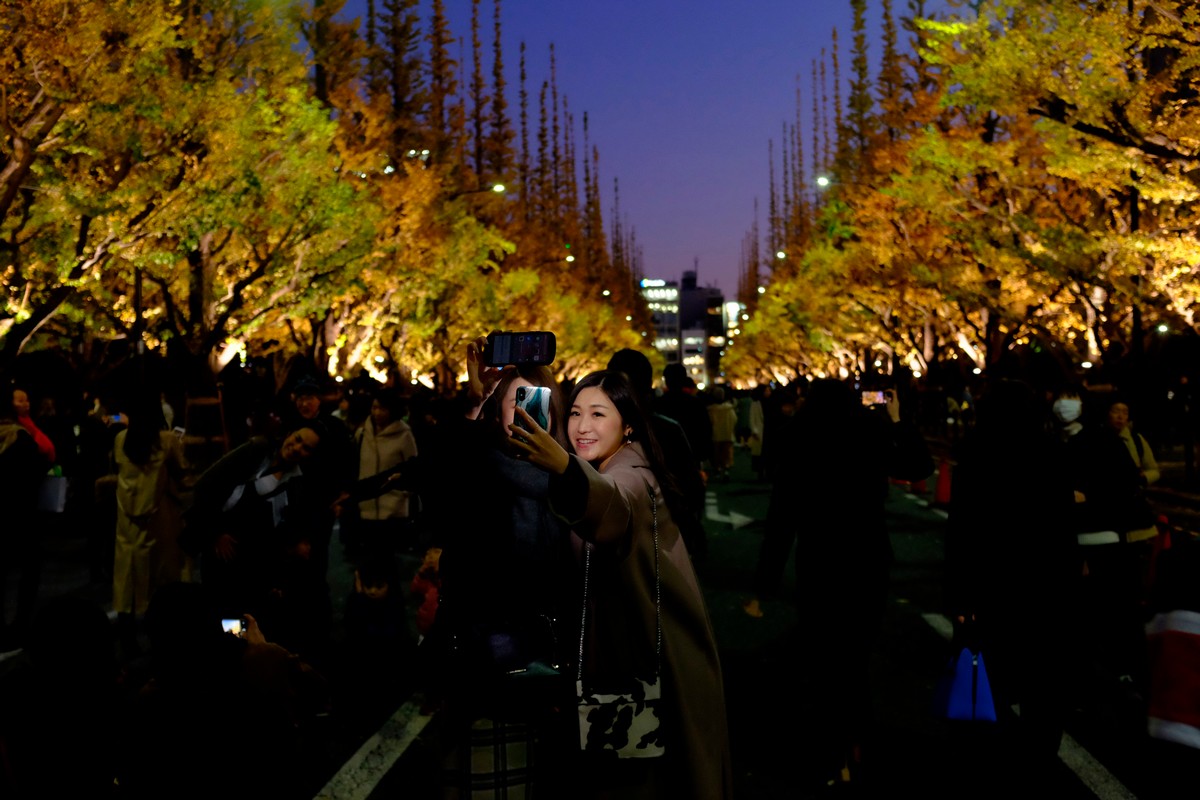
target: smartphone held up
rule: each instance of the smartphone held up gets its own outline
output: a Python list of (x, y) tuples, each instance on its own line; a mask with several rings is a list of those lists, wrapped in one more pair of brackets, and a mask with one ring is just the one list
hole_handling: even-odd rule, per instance
[(488, 335), (482, 356), (484, 365), (492, 366), (523, 365), (547, 366), (554, 361), (556, 353), (556, 338), (554, 332), (542, 331), (530, 331), (528, 332), (495, 332)]
[(864, 390), (861, 394), (862, 404), (868, 407), (882, 405), (888, 404), (888, 391), (870, 391)]
[[(521, 386), (516, 389), (516, 406), (522, 409), (544, 430), (550, 430), (550, 408), (551, 390), (546, 387)], [(533, 432), (518, 415), (514, 420), (516, 425)]]
[(221, 620), (223, 631), (231, 634), (240, 638), (244, 638), (248, 627), (245, 617), (239, 618), (226, 618)]

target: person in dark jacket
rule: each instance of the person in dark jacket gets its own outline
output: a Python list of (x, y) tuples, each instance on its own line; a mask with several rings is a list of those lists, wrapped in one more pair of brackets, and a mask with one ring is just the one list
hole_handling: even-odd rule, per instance
[[(1027, 763), (1027, 755), (1043, 766), (1055, 755), (1062, 734), (1068, 637), (1064, 628), (1071, 624), (1071, 599), (1077, 585), (1080, 561), (1069, 520), (1074, 502), (1070, 476), (1058, 445), (1043, 431), (1041, 410), (1031, 389), (1021, 382), (999, 381), (979, 400), (977, 426), (961, 445), (954, 474), (946, 547), (948, 613), (960, 625), (970, 625), (969, 635), (983, 652), (1002, 725), (1013, 728), (1012, 742), (1023, 750), (1013, 763)], [(1019, 721), (1004, 713), (1014, 702), (1021, 706)]]
[(889, 392), (887, 408), (866, 408), (849, 385), (837, 380), (817, 380), (812, 383), (807, 401), (779, 443), (781, 456), (768, 510), (767, 529), (754, 578), (757, 596), (745, 605), (748, 615), (762, 616), (760, 601), (776, 593), (793, 539), (797, 544), (795, 562), (798, 610), (805, 615), (805, 640), (823, 644), (801, 664), (805, 691), (814, 703), (809, 715), (812, 746), (807, 751), (810, 780), (853, 779), (870, 713), (867, 664), (885, 610), (892, 554), (885, 513), (889, 477), (918, 481), (932, 473), (933, 465), (923, 440), (913, 424), (902, 422), (896, 392)]
[(687, 437), (692, 452), (700, 463), (707, 461), (712, 456), (712, 427), (704, 401), (693, 393), (689, 393), (686, 389), (695, 385), (688, 377), (682, 364), (667, 364), (663, 372), (665, 391), (655, 402), (653, 410), (657, 414), (671, 418), (681, 425)]
[[(429, 499), (429, 513), (441, 544), (439, 604), (434, 624), (420, 649), (436, 658), (432, 688), (444, 694), (453, 726), (443, 779), (448, 787), (467, 791), (481, 780), (516, 791), (517, 787), (532, 786), (538, 795), (565, 796), (555, 789), (564, 760), (550, 753), (565, 741), (557, 728), (558, 681), (538, 679), (568, 656), (569, 640), (559, 634), (574, 622), (578, 609), (568, 530), (549, 508), (549, 477), (538, 468), (510, 456), (508, 427), (512, 422), (519, 387), (551, 389), (550, 420), (556, 431), (562, 427), (561, 402), (553, 375), (545, 366), (511, 365), (501, 368), (482, 363), (483, 337), (468, 345), (468, 395), (464, 411), (438, 424), (439, 439), (409, 463), (422, 499)], [(529, 768), (514, 761), (492, 763), (493, 755), (503, 749), (511, 759), (529, 754)], [(552, 686), (548, 697), (541, 687)]]
[[(37, 597), (40, 558), (35, 521), (39, 486), (49, 465), (41, 454), (33, 437), (20, 422), (13, 402), (15, 393), (0, 381), (0, 506), (5, 516), (4, 535), (0, 537), (0, 651), (10, 650), (20, 646), (31, 622)], [(17, 599), (16, 617), (10, 628), (6, 626), (7, 619), (5, 605), (7, 574), (14, 568), (20, 569), (21, 575)]]
[(281, 644), (308, 657), (322, 639), (330, 608), (324, 573), (314, 555), (314, 547), (327, 540), (333, 516), (326, 503), (328, 492), (314, 483), (309, 465), (318, 457), (325, 431), (315, 423), (292, 432), (278, 444), (256, 436), (212, 465), (197, 482), (193, 504), (187, 515), (186, 542), (202, 556), (202, 580), (212, 588), (225, 616), (236, 617), (250, 613), (271, 626)]

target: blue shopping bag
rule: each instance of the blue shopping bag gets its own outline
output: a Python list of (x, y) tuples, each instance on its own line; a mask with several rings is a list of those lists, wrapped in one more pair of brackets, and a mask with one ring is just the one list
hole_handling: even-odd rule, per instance
[(952, 658), (935, 690), (934, 699), (934, 710), (937, 715), (950, 720), (989, 722), (997, 722), (995, 706), (982, 653), (964, 646), (956, 657)]

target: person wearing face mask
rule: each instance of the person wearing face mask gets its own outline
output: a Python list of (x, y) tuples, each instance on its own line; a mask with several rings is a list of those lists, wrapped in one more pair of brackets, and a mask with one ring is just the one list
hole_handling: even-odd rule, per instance
[(1076, 531), (1080, 536), (1080, 544), (1086, 546), (1116, 543), (1121, 540), (1122, 534), (1148, 523), (1147, 510), (1129, 502), (1144, 484), (1138, 467), (1130, 457), (1117, 429), (1109, 424), (1093, 425), (1084, 424), (1084, 407), (1080, 387), (1071, 386), (1059, 391), (1051, 407), (1063, 445), (1075, 492), (1076, 512), (1073, 516)]
[(1138, 654), (1142, 645), (1135, 593), (1137, 558), (1129, 545), (1131, 532), (1153, 527), (1153, 515), (1141, 492), (1144, 483), (1117, 430), (1109, 424), (1085, 424), (1082, 417), (1083, 405), (1078, 387), (1071, 387), (1058, 393), (1053, 405), (1074, 491), (1074, 502), (1070, 524), (1080, 546), (1082, 561), (1080, 567), (1081, 639), (1086, 652), (1108, 672), (1133, 680), (1140, 672)]
[(1059, 395), (1054, 401), (1052, 411), (1060, 426), (1059, 432), (1065, 441), (1081, 432), (1083, 427), (1081, 421), (1083, 404), (1078, 390), (1072, 387)]

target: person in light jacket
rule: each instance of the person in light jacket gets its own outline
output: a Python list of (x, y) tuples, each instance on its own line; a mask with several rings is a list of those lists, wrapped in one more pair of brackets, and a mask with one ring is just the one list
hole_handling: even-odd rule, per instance
[(125, 644), (132, 644), (133, 615), (146, 613), (152, 593), (159, 587), (183, 577), (184, 561), (178, 538), (182, 528), (182, 509), (179, 486), (186, 468), (180, 440), (166, 428), (161, 405), (155, 397), (140, 402), (130, 415), (129, 427), (117, 434), (114, 442), (113, 457), (117, 473), (116, 503), (117, 513), (113, 571), (113, 609), (118, 615), (118, 624)]
[[(373, 400), (369, 417), (357, 433), (358, 457), (358, 476), (360, 480), (385, 471), (417, 456), (418, 452), (412, 429), (402, 418), (405, 411), (405, 401), (395, 389), (383, 389), (378, 392)], [(415, 499), (411, 492), (403, 489), (395, 489), (360, 502), (358, 507), (362, 528), (362, 537), (369, 550), (389, 549), (401, 533), (401, 529), (411, 516)]]

